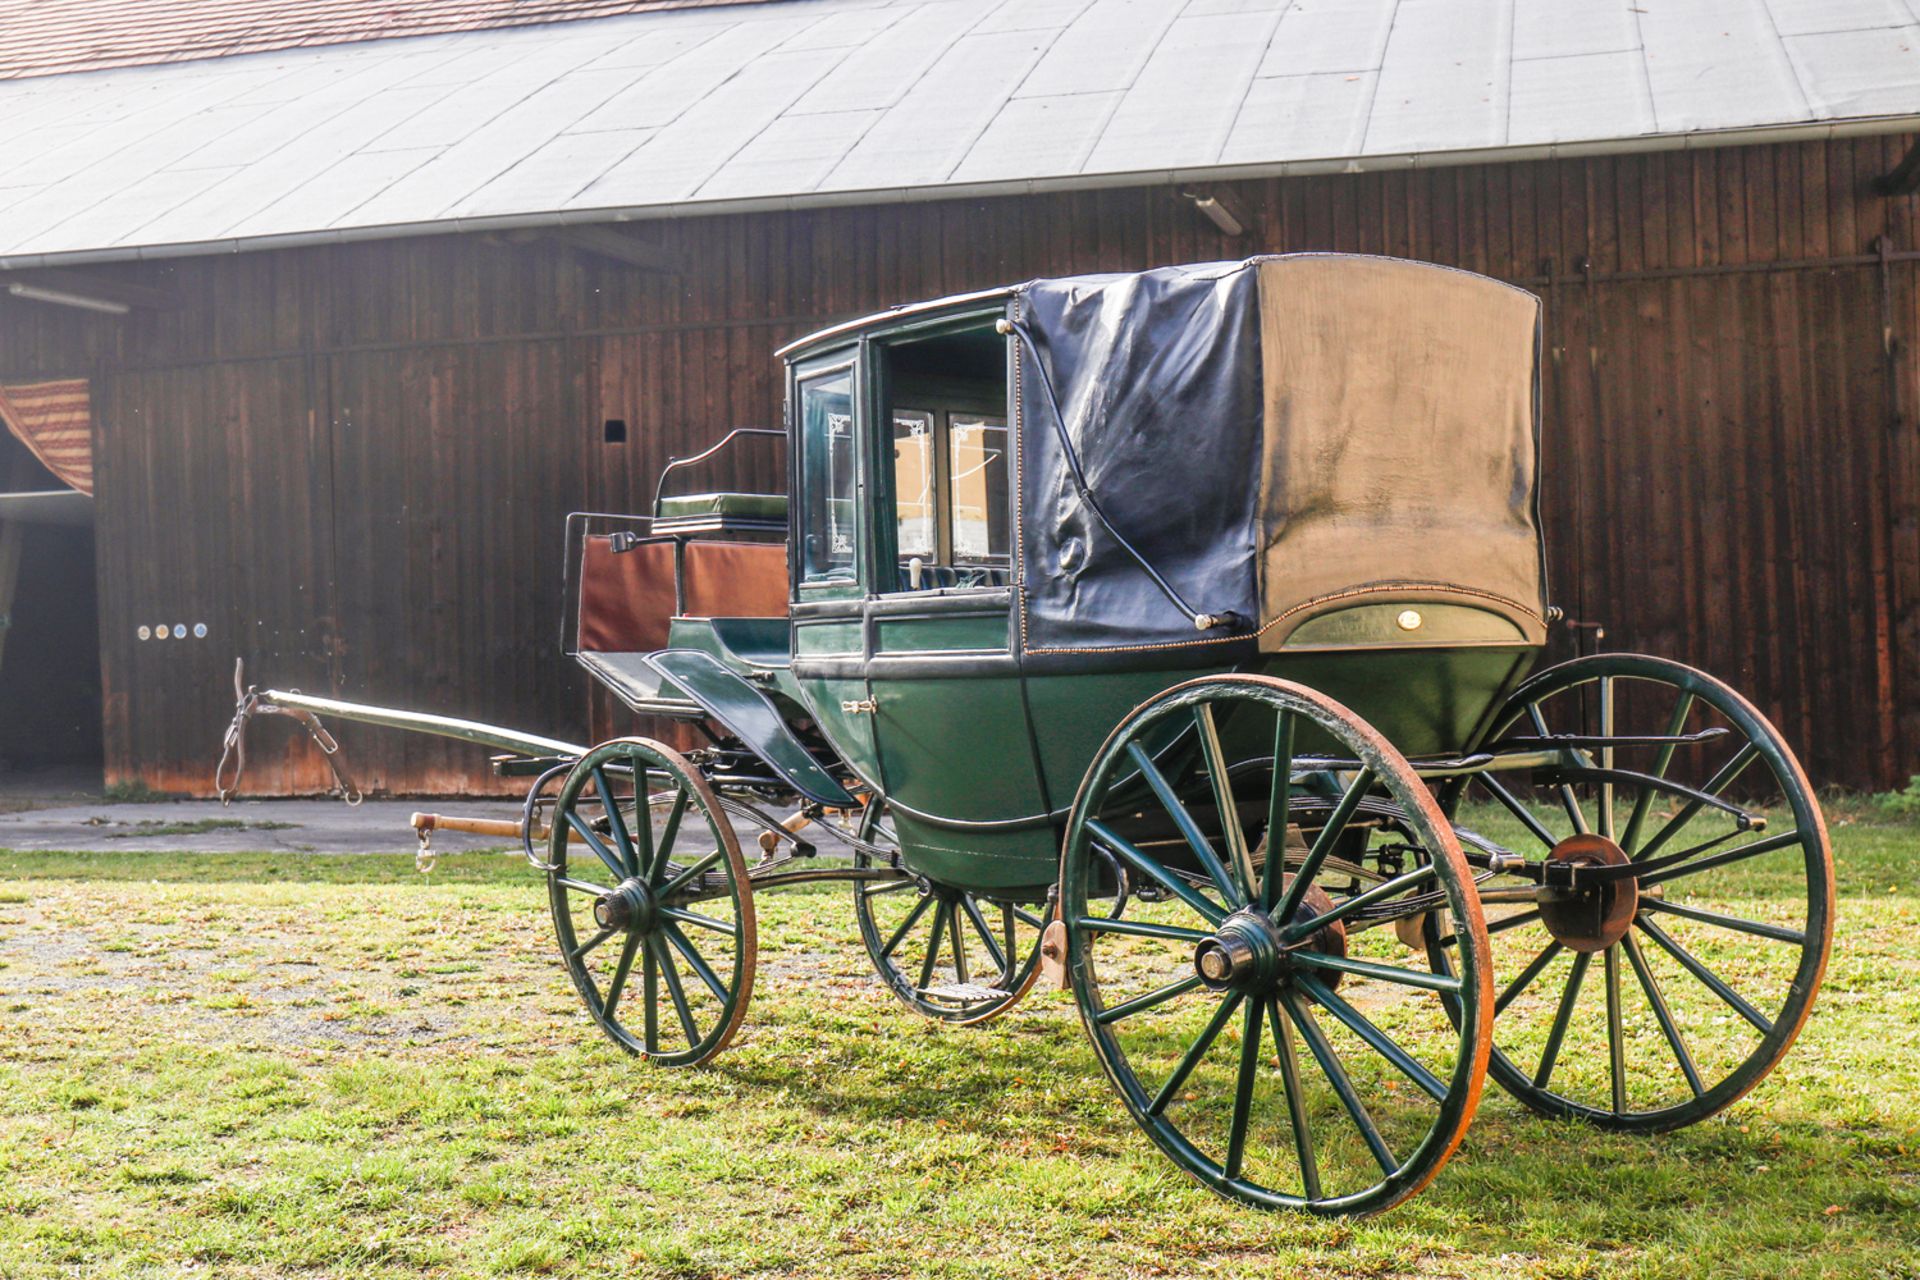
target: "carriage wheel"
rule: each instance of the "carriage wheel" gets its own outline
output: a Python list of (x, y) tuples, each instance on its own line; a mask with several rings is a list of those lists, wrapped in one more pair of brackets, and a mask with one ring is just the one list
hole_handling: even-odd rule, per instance
[(684, 757), (660, 743), (638, 738), (613, 740), (592, 749), (574, 766), (557, 796), (550, 840), (549, 900), (562, 957), (590, 1015), (620, 1047), (669, 1066), (698, 1065), (723, 1049), (737, 1031), (749, 1003), (757, 954), (755, 917), (750, 884), (736, 836), (708, 783)]
[[(915, 879), (854, 883), (856, 913), (863, 941), (879, 976), (902, 1001), (924, 1016), (956, 1025), (980, 1024), (998, 1016), (1024, 997), (1037, 976), (1044, 907), (1008, 899), (994, 899)], [(891, 849), (898, 845), (883, 801), (876, 799), (863, 810), (858, 835), (867, 843)], [(864, 868), (888, 864), (868, 853), (855, 851), (856, 866)]]
[[(1101, 748), (1075, 802), (1063, 855), (1061, 890), (1071, 979), (1081, 1015), (1103, 1067), (1133, 1117), (1176, 1164), (1210, 1188), (1248, 1204), (1339, 1214), (1376, 1213), (1414, 1194), (1434, 1177), (1463, 1137), (1481, 1095), (1492, 1015), (1486, 936), (1469, 867), (1431, 794), (1402, 757), (1353, 712), (1303, 686), (1260, 676), (1218, 676), (1179, 685), (1131, 712)], [(1412, 964), (1392, 922), (1446, 909), (1458, 924), (1459, 973), (1442, 975)], [(1134, 897), (1123, 920), (1088, 912), (1107, 879), (1104, 856), (1119, 858), (1132, 877)], [(1337, 803), (1291, 809), (1297, 775), (1347, 762)], [(1387, 799), (1404, 834), (1382, 844), (1384, 829), (1361, 811), (1369, 796)], [(1282, 858), (1259, 857), (1259, 845), (1283, 850), (1288, 826), (1302, 827), (1309, 848)]]
[[(1529, 1108), (1621, 1130), (1658, 1131), (1684, 1126), (1721, 1111), (1757, 1084), (1785, 1054), (1809, 1014), (1831, 947), (1834, 875), (1824, 822), (1810, 785), (1790, 749), (1756, 708), (1720, 681), (1676, 662), (1640, 655), (1606, 653), (1542, 671), (1517, 690), (1494, 722), (1492, 739), (1555, 735), (1648, 736), (1655, 742), (1575, 749), (1578, 767), (1670, 777), (1695, 789), (1693, 797), (1664, 794), (1626, 780), (1504, 773), (1456, 780), (1442, 796), (1446, 808), (1514, 850), (1559, 861), (1648, 864), (1650, 870), (1611, 886), (1573, 894), (1502, 880), (1484, 884), (1499, 989), (1491, 1074)], [(1451, 970), (1451, 939), (1431, 928), (1428, 947), (1436, 971)], [(1743, 814), (1761, 814), (1765, 827), (1743, 824)]]

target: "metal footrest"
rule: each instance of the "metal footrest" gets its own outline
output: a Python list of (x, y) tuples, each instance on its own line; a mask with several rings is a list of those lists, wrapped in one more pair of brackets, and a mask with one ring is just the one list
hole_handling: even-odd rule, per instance
[(974, 983), (949, 983), (922, 988), (920, 994), (928, 1000), (965, 1004), (974, 1004), (1004, 998), (1008, 993), (1000, 988)]

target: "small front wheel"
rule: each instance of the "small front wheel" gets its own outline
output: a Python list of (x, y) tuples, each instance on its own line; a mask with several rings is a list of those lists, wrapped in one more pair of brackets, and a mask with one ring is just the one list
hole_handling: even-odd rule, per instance
[[(925, 1017), (956, 1025), (978, 1025), (1005, 1013), (1027, 993), (1037, 974), (1045, 907), (1041, 903), (978, 895), (953, 887), (909, 879), (854, 883), (856, 917), (865, 946), (880, 978), (900, 1000)], [(883, 800), (875, 799), (862, 812), (859, 835), (866, 844), (889, 850), (899, 847)], [(855, 862), (862, 869), (886, 865), (878, 856), (856, 849)]]
[(556, 798), (549, 847), (550, 906), (563, 962), (597, 1025), (622, 1048), (668, 1066), (699, 1065), (726, 1047), (745, 1017), (757, 958), (756, 923), (750, 883), (737, 838), (710, 786), (689, 761), (662, 743), (631, 737), (594, 747), (573, 767)]
[[(1336, 1214), (1378, 1213), (1416, 1193), (1435, 1176), (1462, 1139), (1481, 1096), (1492, 1019), (1487, 937), (1469, 865), (1426, 786), (1400, 754), (1349, 709), (1300, 685), (1261, 676), (1227, 675), (1182, 683), (1133, 711), (1102, 745), (1075, 801), (1062, 858), (1061, 897), (1069, 971), (1079, 1011), (1104, 1069), (1134, 1119), (1180, 1168), (1223, 1195), (1252, 1205)], [(1444, 976), (1406, 954), (1420, 920), (1448, 920), (1460, 963)], [(1134, 889), (1124, 918), (1088, 909), (1112, 878), (1109, 858), (1123, 864)]]

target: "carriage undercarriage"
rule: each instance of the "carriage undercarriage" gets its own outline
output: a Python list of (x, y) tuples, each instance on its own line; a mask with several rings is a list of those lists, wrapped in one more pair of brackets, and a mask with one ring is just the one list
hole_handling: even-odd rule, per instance
[[(779, 776), (743, 765), (741, 746), (714, 725), (711, 745), (682, 754), (647, 739), (621, 739), (570, 756), (501, 756), (503, 771), (534, 777), (520, 820), (506, 824), (418, 814), (423, 851), (432, 829), (512, 833), (546, 879), (561, 957), (593, 1020), (622, 1048), (665, 1066), (698, 1065), (723, 1050), (745, 1020), (759, 954), (753, 903), (759, 893), (832, 881), (851, 884), (861, 937), (883, 985), (919, 1014), (953, 1024), (982, 1024), (1010, 1010), (1046, 974), (1073, 993), (1107, 1075), (1156, 1143), (1200, 1180), (1248, 1202), (1347, 1213), (1384, 1209), (1430, 1181), (1470, 1121), (1486, 1073), (1531, 1109), (1624, 1130), (1676, 1129), (1725, 1109), (1778, 1063), (1806, 1018), (1830, 942), (1833, 873), (1811, 789), (1767, 723), (1720, 683), (1666, 660), (1606, 654), (1542, 672), (1510, 702), (1517, 731), (1468, 756), (1405, 759), (1338, 705), (1283, 680), (1232, 674), (1185, 682), (1137, 710), (1104, 747), (1066, 827), (1058, 885), (1003, 895), (941, 884), (904, 866), (877, 798), (837, 811), (783, 789)], [(1773, 881), (1770, 919), (1698, 907), (1673, 890), (1760, 869)], [(1218, 724), (1261, 708), (1273, 723), (1272, 753), (1227, 759)], [(1263, 1102), (1282, 1116), (1290, 1187), (1253, 1177)], [(1626, 730), (1614, 722), (1629, 681), (1673, 694), (1662, 724)], [(1703, 1053), (1669, 999), (1682, 985), (1717, 1008)], [(1291, 754), (1292, 721), (1347, 733), (1344, 753)], [(1207, 1062), (1232, 1068), (1233, 1089), (1211, 1100), (1196, 1093)], [(272, 692), (275, 704), (354, 717), (352, 705)], [(1167, 745), (1141, 746), (1169, 716), (1192, 719)], [(1187, 1132), (1208, 1109), (1219, 1140), (1209, 1150)], [(1733, 947), (1694, 945), (1682, 930), (1736, 939)], [(1561, 710), (1588, 719), (1595, 732), (1548, 723)], [(1332, 1103), (1312, 1112), (1316, 1071)], [(1182, 1004), (1212, 1002), (1205, 1019)]]

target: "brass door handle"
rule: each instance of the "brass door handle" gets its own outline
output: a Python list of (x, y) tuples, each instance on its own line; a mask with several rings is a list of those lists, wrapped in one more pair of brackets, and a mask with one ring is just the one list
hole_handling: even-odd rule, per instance
[(843, 700), (840, 704), (841, 711), (846, 714), (873, 714), (877, 709), (877, 702), (871, 698), (857, 701)]

